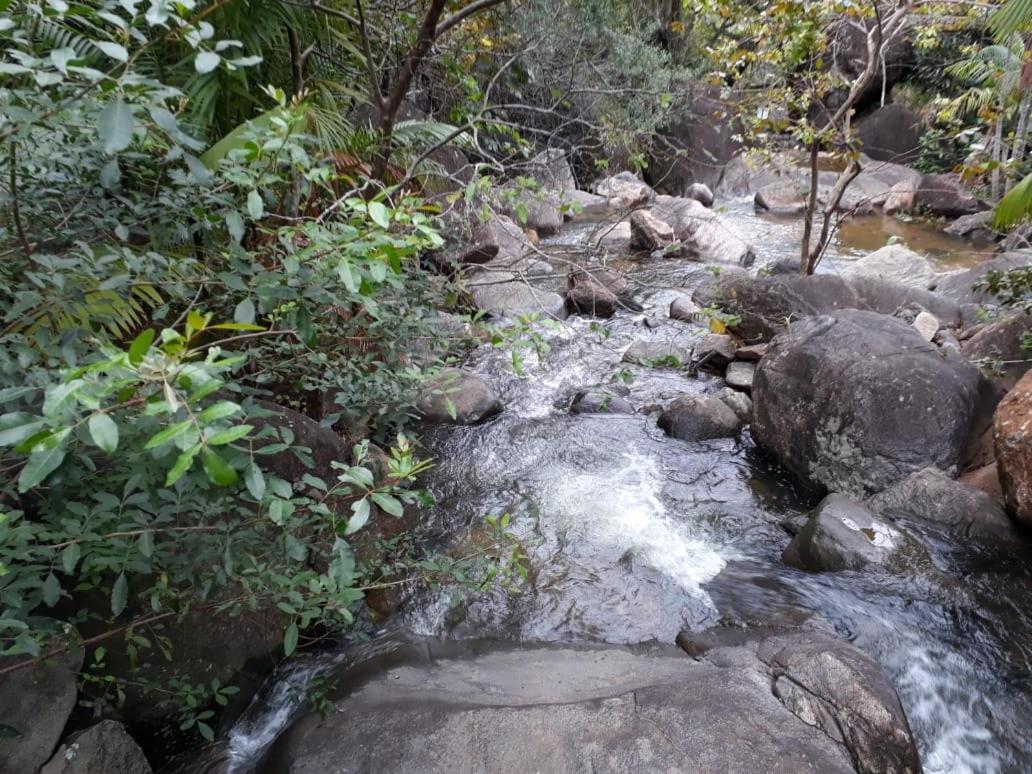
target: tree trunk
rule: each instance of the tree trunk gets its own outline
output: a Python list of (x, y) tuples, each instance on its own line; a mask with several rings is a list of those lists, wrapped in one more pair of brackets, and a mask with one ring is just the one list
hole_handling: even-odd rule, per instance
[(1032, 112), (1032, 90), (1026, 90), (1020, 103), (1015, 133), (1014, 143), (1011, 154), (1011, 170), (1008, 175), (1007, 187), (1009, 190), (1020, 171), (1020, 167), (1024, 160), (1029, 124), (1030, 112)]
[(810, 150), (810, 188), (807, 195), (807, 200), (804, 210), (804, 226), (801, 244), (800, 271), (806, 274), (812, 273), (809, 267), (810, 245), (814, 221), (816, 214), (818, 199), (819, 169), (819, 155), (820, 141), (814, 138)]

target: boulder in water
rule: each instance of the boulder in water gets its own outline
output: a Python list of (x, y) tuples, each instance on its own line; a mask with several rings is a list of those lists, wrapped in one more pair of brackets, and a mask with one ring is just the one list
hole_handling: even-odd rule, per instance
[(670, 305), (668, 314), (671, 319), (687, 322), (697, 322), (701, 311), (700, 307), (692, 301), (689, 296), (680, 296), (672, 301)]
[(1014, 527), (1001, 507), (981, 490), (950, 478), (941, 471), (934, 468), (926, 468), (911, 475), (865, 501), (868, 508), (886, 518), (924, 521), (937, 525), (950, 533), (961, 537), (988, 538), (1011, 541), (1017, 538)]
[(865, 154), (876, 160), (910, 163), (917, 159), (920, 149), (920, 140), (924, 130), (924, 122), (921, 116), (906, 105), (899, 103), (890, 103), (877, 109), (860, 121), (857, 126), (857, 136), (861, 143)]
[(758, 209), (778, 214), (798, 214), (804, 211), (805, 203), (804, 191), (794, 179), (789, 178), (769, 183), (758, 190), (754, 196), (754, 206)]
[(503, 407), (501, 402), (489, 386), (479, 377), (472, 373), (456, 369), (445, 369), (438, 374), (432, 382), (426, 386), (426, 395), (417, 408), (424, 420), (430, 422), (463, 425), (476, 424), (492, 417), (501, 412)]
[(856, 261), (843, 273), (847, 276), (863, 276), (879, 278), (904, 285), (926, 288), (934, 286), (938, 275), (932, 263), (924, 257), (900, 244), (893, 244), (881, 248)]
[(751, 392), (755, 375), (756, 365), (745, 361), (736, 361), (729, 364), (725, 373), (725, 381), (729, 387), (746, 392)]
[(716, 395), (683, 395), (665, 406), (657, 424), (669, 435), (682, 440), (695, 441), (726, 437), (735, 437), (741, 426), (741, 421), (734, 410)]
[(907, 570), (913, 559), (921, 556), (922, 551), (917, 543), (900, 529), (881, 519), (863, 505), (843, 495), (831, 493), (811, 513), (806, 523), (784, 551), (782, 559), (789, 566), (816, 572), (833, 572), (862, 569), (869, 564), (885, 565), (893, 569)]
[(570, 408), (570, 412), (576, 414), (634, 414), (634, 408), (626, 398), (627, 391), (612, 386), (612, 388), (595, 388), (578, 392), (575, 397)]
[(528, 245), (527, 240), (521, 228), (507, 216), (497, 215), (478, 225), (473, 229), (473, 244), (458, 256), (459, 263), (484, 264), (496, 259), (507, 260), (515, 260), (522, 256)]
[(527, 169), (528, 176), (536, 180), (544, 190), (563, 192), (576, 190), (576, 181), (571, 167), (563, 150), (558, 148), (548, 148), (536, 155), (529, 163)]
[(567, 308), (570, 312), (604, 318), (612, 317), (620, 305), (620, 301), (614, 292), (598, 281), (590, 278), (585, 279), (576, 284), (568, 290), (566, 298)]
[(104, 720), (99, 723), (73, 735), (62, 744), (52, 758), (41, 770), (39, 774), (151, 774), (152, 770), (144, 753), (120, 723), (112, 720)]
[(638, 340), (632, 343), (625, 351), (622, 357), (622, 361), (648, 366), (658, 366), (678, 368), (687, 366), (691, 361), (691, 351), (682, 346), (668, 342)]
[(510, 271), (487, 270), (478, 272), (462, 280), (477, 307), (493, 317), (510, 317), (528, 314), (536, 314), (555, 319), (565, 319), (567, 313), (565, 299), (557, 293), (537, 286), (531, 281), (534, 275)]
[(960, 359), (945, 357), (902, 320), (865, 311), (843, 310), (794, 322), (789, 330), (774, 339), (758, 367), (753, 387), (754, 415), (752, 433), (758, 444), (770, 452), (803, 481), (831, 491), (863, 496), (879, 491), (928, 466), (954, 471), (978, 440), (999, 396), (977, 369)]
[(921, 769), (907, 723), (890, 683), (871, 660), (849, 646), (810, 632), (714, 649), (696, 661), (684, 656), (647, 656), (623, 650), (526, 649), (397, 666), (363, 683), (346, 698), (343, 712), (305, 718), (287, 732), (272, 752), (269, 770), (331, 774), (374, 771), (385, 773), (434, 771), (443, 767), (470, 773), (537, 771), (565, 774), (589, 770), (625, 774), (644, 771), (733, 772), (737, 774), (768, 774), (772, 771), (845, 774), (857, 771), (915, 774)]
[(692, 353), (695, 362), (705, 367), (719, 371), (724, 369), (734, 359), (736, 351), (736, 345), (732, 337), (726, 334), (708, 333), (701, 336), (693, 342)]
[(681, 244), (683, 253), (700, 261), (710, 263), (722, 263), (743, 266), (750, 266), (756, 257), (752, 248), (738, 232), (732, 223), (693, 199), (665, 196), (658, 196), (651, 213), (668, 224), (673, 228), (676, 237)]
[(654, 191), (645, 183), (630, 172), (622, 172), (615, 175), (601, 179), (593, 185), (594, 193), (605, 198), (610, 208), (618, 210), (628, 210), (643, 206), (649, 203), (655, 195)]
[(604, 215), (610, 211), (609, 204), (605, 197), (579, 190), (564, 191), (559, 197), (560, 207), (564, 208), (564, 219), (573, 219), (579, 216), (591, 217)]
[(686, 193), (687, 197), (696, 200), (708, 208), (713, 206), (714, 202), (714, 196), (711, 190), (706, 184), (699, 182), (695, 182), (690, 185)]
[(630, 216), (630, 224), (631, 232), (630, 245), (632, 249), (650, 252), (664, 249), (674, 243), (675, 239), (674, 232), (670, 225), (656, 217), (646, 210), (637, 210)]
[(976, 213), (985, 208), (966, 188), (957, 174), (925, 174), (914, 192), (913, 206), (917, 209), (929, 214), (949, 218), (955, 218)]
[(994, 421), (996, 459), (1005, 502), (1008, 509), (1019, 522), (1027, 526), (1032, 526), (1032, 372), (1028, 372), (1001, 402), (997, 409)]
[(715, 396), (726, 404), (735, 414), (741, 422), (747, 424), (751, 421), (753, 406), (752, 402), (748, 395), (735, 389), (728, 387), (724, 387)]

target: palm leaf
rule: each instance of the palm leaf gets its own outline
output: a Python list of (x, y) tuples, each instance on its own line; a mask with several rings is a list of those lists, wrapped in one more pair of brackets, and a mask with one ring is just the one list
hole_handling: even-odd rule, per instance
[(1029, 174), (1012, 188), (997, 204), (994, 212), (993, 226), (1002, 231), (1007, 231), (1027, 220), (1032, 220), (1032, 174)]
[(1032, 31), (1032, 0), (1009, 0), (991, 14), (988, 24), (995, 37), (999, 40), (1004, 39), (1011, 35)]

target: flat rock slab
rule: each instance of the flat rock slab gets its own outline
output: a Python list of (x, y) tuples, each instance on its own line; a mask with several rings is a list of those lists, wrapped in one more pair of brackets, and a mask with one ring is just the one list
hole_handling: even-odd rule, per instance
[(725, 375), (725, 381), (729, 387), (746, 392), (751, 392), (756, 369), (755, 363), (739, 361), (735, 361), (728, 365)]
[(660, 771), (753, 774), (854, 771), (844, 747), (792, 713), (774, 694), (769, 668), (752, 651), (735, 647), (717, 664), (673, 656), (639, 656), (623, 650), (586, 651), (541, 649), (493, 653), (466, 660), (444, 660), (434, 664), (396, 667), (379, 676), (340, 703), (339, 710), (323, 721), (313, 715), (295, 726), (277, 745), (271, 770), (302, 774), (342, 774), (346, 772), (627, 772)]

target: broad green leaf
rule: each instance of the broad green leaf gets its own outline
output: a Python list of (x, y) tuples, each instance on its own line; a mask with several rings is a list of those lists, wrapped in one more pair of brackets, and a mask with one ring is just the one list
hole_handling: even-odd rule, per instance
[(148, 440), (144, 447), (145, 450), (153, 449), (171, 441), (188, 430), (193, 424), (191, 420), (185, 420), (169, 426), (163, 430), (157, 433)]
[(213, 180), (213, 174), (203, 162), (194, 155), (184, 152), (183, 157), (188, 169), (196, 182), (203, 186), (209, 186)]
[(375, 492), (371, 496), (376, 505), (389, 514), (396, 517), (401, 517), (403, 514), (403, 505), (394, 497), (385, 493)]
[(66, 455), (61, 443), (33, 452), (29, 457), (19, 476), (18, 483), (18, 491), (23, 493), (40, 484), (46, 477), (60, 466)]
[(225, 218), (227, 229), (235, 242), (239, 243), (243, 238), (245, 234), (245, 226), (242, 218), (236, 210), (228, 212)]
[(15, 412), (0, 416), (0, 446), (11, 446), (17, 444), (30, 437), (44, 427), (46, 419), (23, 412)]
[(368, 214), (373, 221), (383, 229), (389, 228), (390, 224), (390, 215), (387, 209), (381, 202), (368, 202)]
[(333, 553), (334, 557), (330, 563), (329, 574), (335, 584), (338, 591), (350, 586), (354, 580), (355, 562), (352, 550), (348, 543), (339, 537), (334, 544)]
[(59, 582), (55, 575), (51, 572), (47, 577), (42, 586), (42, 594), (44, 603), (49, 607), (53, 607), (60, 599), (61, 587)]
[(150, 530), (146, 530), (140, 534), (138, 545), (140, 552), (144, 557), (149, 558), (153, 555), (154, 546), (153, 539), (153, 535)]
[(121, 179), (121, 174), (117, 158), (113, 158), (107, 162), (101, 170), (99, 178), (102, 186), (106, 189), (113, 189), (118, 185)]
[(64, 48), (55, 49), (50, 52), (50, 58), (56, 69), (63, 73), (67, 73), (67, 65), (72, 61), (77, 59), (78, 55), (76, 51), (70, 47), (62, 47)]
[(250, 216), (253, 220), (260, 220), (264, 213), (264, 203), (260, 194), (257, 190), (251, 190), (247, 197), (247, 209)]
[(111, 606), (112, 614), (116, 617), (120, 615), (125, 610), (128, 599), (128, 584), (124, 573), (120, 573), (112, 589), (111, 598)]
[(107, 104), (98, 117), (98, 131), (103, 144), (104, 152), (110, 154), (117, 153), (125, 149), (131, 144), (133, 137), (134, 119), (131, 107), (120, 99), (114, 99)]
[(234, 320), (237, 322), (250, 324), (254, 323), (255, 317), (255, 307), (253, 302), (250, 298), (246, 298), (235, 307), (234, 314)]
[(352, 505), (353, 516), (349, 519), (345, 531), (345, 535), (350, 535), (356, 532), (364, 526), (368, 521), (370, 514), (370, 506), (368, 498), (363, 498)]
[(291, 656), (296, 649), (298, 642), (299, 635), (297, 623), (292, 621), (285, 631), (283, 644), (285, 656)]
[(88, 421), (88, 428), (92, 439), (98, 448), (109, 454), (113, 453), (117, 448), (119, 440), (119, 432), (118, 427), (114, 420), (107, 413), (95, 413)]
[(110, 57), (121, 62), (127, 62), (129, 55), (124, 46), (112, 41), (93, 41), (93, 45)]
[(198, 73), (203, 74), (208, 73), (216, 68), (221, 60), (221, 56), (215, 52), (209, 51), (201, 51), (196, 55), (195, 62), (195, 68)]
[(129, 349), (129, 360), (131, 364), (135, 366), (140, 364), (150, 347), (156, 335), (155, 330), (148, 328), (141, 332), (132, 342)]
[(239, 425), (216, 433), (207, 439), (207, 444), (215, 446), (229, 444), (249, 434), (254, 427), (250, 425)]
[(219, 486), (232, 486), (237, 480), (238, 475), (236, 470), (233, 468), (220, 457), (212, 451), (206, 451), (202, 457), (203, 467), (210, 481)]
[(81, 550), (78, 543), (70, 543), (61, 551), (61, 561), (63, 570), (66, 575), (72, 575), (81, 554)]
[(205, 424), (227, 418), (241, 411), (240, 405), (230, 401), (220, 401), (203, 410), (197, 417), (198, 423)]
[(172, 487), (190, 468), (195, 457), (202, 447), (198, 444), (186, 450), (178, 456), (176, 461), (166, 476), (165, 487)]
[(245, 468), (244, 475), (244, 483), (251, 495), (259, 502), (263, 499), (265, 493), (266, 487), (264, 476), (260, 468), (252, 462)]

